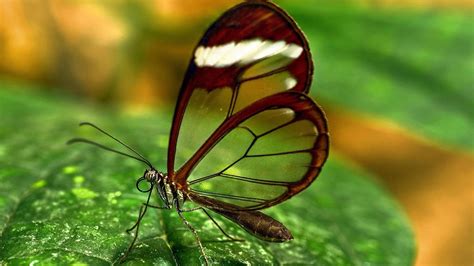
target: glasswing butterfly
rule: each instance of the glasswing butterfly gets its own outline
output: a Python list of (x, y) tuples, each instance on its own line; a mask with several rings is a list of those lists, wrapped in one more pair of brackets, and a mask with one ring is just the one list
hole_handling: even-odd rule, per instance
[[(184, 223), (193, 232), (206, 265), (209, 262), (197, 232), (185, 218), (182, 212), (203, 211), (226, 236), (231, 239), (210, 215), (208, 211), (220, 214), (239, 225), (255, 237), (271, 242), (284, 242), (293, 238), (290, 232), (284, 225), (260, 211), (284, 201), (304, 190), (315, 180), (328, 156), (329, 138), (326, 118), (320, 107), (307, 96), (312, 81), (313, 65), (307, 40), (293, 19), (277, 5), (268, 1), (254, 0), (242, 3), (230, 9), (212, 24), (195, 48), (183, 81), (175, 111), (169, 142), (167, 166), (167, 173), (158, 171), (146, 158), (113, 136), (91, 123), (82, 123), (98, 130), (127, 148), (133, 155), (122, 152), (84, 138), (73, 138), (67, 143), (86, 143), (139, 160), (149, 167), (137, 181), (137, 189), (148, 194), (147, 202), (142, 205), (135, 225), (127, 231), (136, 230), (135, 236), (123, 258), (127, 256), (132, 249), (138, 234), (139, 225), (148, 208), (175, 209)], [(149, 201), (153, 191), (157, 192), (164, 206), (152, 206)], [(185, 210), (183, 204), (187, 201), (195, 202), (199, 207)], [(143, 181), (149, 184), (147, 190), (139, 186)]]

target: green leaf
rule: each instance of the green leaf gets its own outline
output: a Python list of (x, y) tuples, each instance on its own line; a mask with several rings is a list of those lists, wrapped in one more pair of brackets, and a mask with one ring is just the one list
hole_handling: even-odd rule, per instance
[[(83, 146), (65, 146), (67, 139), (84, 133), (77, 128), (77, 122), (84, 120), (93, 121), (132, 145), (152, 160), (160, 170), (164, 170), (166, 161), (166, 140), (170, 125), (169, 113), (138, 116), (112, 114), (85, 106), (63, 98), (18, 90), (21, 86), (3, 82), (0, 91), (1, 136), (0, 156), (0, 264), (9, 265), (34, 263), (45, 264), (105, 265), (115, 263), (126, 249), (132, 238), (124, 232), (136, 221), (140, 204), (146, 200), (146, 195), (135, 190), (135, 181), (143, 172), (144, 166), (135, 161), (91, 147)], [(210, 259), (217, 264), (242, 264), (265, 265), (279, 264), (358, 265), (412, 265), (414, 258), (414, 238), (406, 218), (397, 205), (374, 180), (336, 155), (332, 154), (320, 177), (310, 188), (292, 199), (265, 212), (285, 224), (292, 232), (295, 239), (283, 244), (260, 241), (218, 215), (213, 215), (229, 234), (247, 240), (243, 242), (214, 242), (225, 238), (202, 213), (187, 213), (186, 217), (197, 229)], [(189, 265), (203, 262), (193, 236), (181, 222), (174, 211), (159, 211), (151, 209), (141, 223), (139, 240), (129, 259), (128, 264)]]
[(469, 11), (453, 10), (427, 10), (367, 9), (318, 4), (308, 0), (300, 1), (282, 1), (281, 5), (292, 15), (305, 32), (310, 42), (315, 63), (315, 76), (312, 91), (318, 101), (323, 100), (327, 103), (391, 120), (414, 132), (440, 142), (466, 149), (474, 150), (472, 135), (474, 131), (474, 94), (472, 90), (474, 83), (474, 31), (470, 30), (474, 22), (474, 18)]

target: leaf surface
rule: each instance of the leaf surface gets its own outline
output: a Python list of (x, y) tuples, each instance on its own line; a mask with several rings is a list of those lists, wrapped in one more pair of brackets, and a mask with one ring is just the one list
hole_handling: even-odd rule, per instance
[[(136, 147), (153, 161), (158, 169), (164, 169), (169, 121), (163, 113), (146, 116), (126, 116), (110, 113), (79, 105), (70, 100), (26, 92), (18, 92), (18, 85), (4, 82), (0, 94), (1, 118), (2, 125), (0, 136), (3, 140), (0, 147), (0, 262), (9, 265), (32, 263), (47, 264), (58, 263), (114, 264), (126, 249), (131, 238), (124, 231), (135, 222), (140, 204), (146, 200), (146, 195), (135, 190), (135, 181), (143, 172), (144, 166), (134, 161), (90, 147), (65, 145), (66, 140), (79, 134), (87, 134), (91, 139), (99, 136), (76, 128), (79, 119), (92, 120)], [(410, 265), (414, 258), (414, 244), (413, 235), (405, 217), (387, 193), (368, 176), (333, 154), (322, 174), (309, 189), (288, 201), (265, 212), (282, 222), (292, 231), (295, 239), (287, 243), (269, 243), (255, 239), (239, 227), (214, 214), (213, 215), (229, 234), (245, 239), (245, 242), (215, 242), (226, 240), (202, 213), (189, 213), (185, 215), (198, 230), (208, 255), (213, 262), (226, 265), (242, 264), (265, 265), (279, 264), (358, 265)], [(202, 261), (193, 236), (183, 225), (174, 211), (159, 211), (151, 209), (140, 226), (140, 238), (129, 260), (128, 264), (190, 265)]]

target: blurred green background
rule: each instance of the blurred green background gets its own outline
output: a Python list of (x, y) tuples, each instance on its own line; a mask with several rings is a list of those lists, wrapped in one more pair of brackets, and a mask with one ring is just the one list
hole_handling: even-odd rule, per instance
[[(473, 2), (465, 0), (407, 0), (401, 1), (379, 0), (340, 1), (282, 0), (276, 2), (292, 15), (306, 34), (310, 42), (315, 62), (315, 74), (311, 96), (327, 110), (332, 138), (333, 153), (354, 169), (361, 169), (373, 176), (391, 193), (407, 214), (413, 227), (417, 244), (416, 265), (474, 265), (474, 234), (473, 208), (474, 140), (474, 31)], [(117, 126), (133, 132), (132, 124), (146, 129), (148, 120), (142, 120), (143, 115), (153, 114), (162, 121), (161, 132), (167, 132), (183, 75), (195, 44), (208, 25), (225, 10), (240, 1), (219, 0), (91, 1), (18, 1), (0, 0), (0, 89), (7, 91), (1, 93), (0, 118), (3, 143), (23, 138), (22, 145), (28, 145), (28, 138), (38, 130), (54, 124), (75, 135), (75, 124), (82, 120), (104, 120), (111, 115), (118, 124), (123, 114), (128, 124)], [(21, 158), (15, 153), (2, 157), (2, 165), (22, 164)], [(53, 115), (47, 120), (35, 119), (35, 110), (47, 110)], [(159, 147), (166, 148), (167, 135), (160, 135)], [(154, 160), (164, 161), (165, 153), (151, 155)], [(49, 148), (45, 145), (30, 153), (40, 153)], [(68, 108), (68, 102), (76, 106), (69, 112), (62, 111)], [(27, 108), (29, 96), (35, 99)], [(59, 163), (57, 158), (48, 164)]]

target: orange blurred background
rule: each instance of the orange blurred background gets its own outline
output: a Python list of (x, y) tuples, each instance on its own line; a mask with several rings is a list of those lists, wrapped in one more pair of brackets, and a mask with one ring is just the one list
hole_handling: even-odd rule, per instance
[[(209, 23), (226, 9), (239, 1), (220, 0), (88, 1), (42, 1), (0, 0), (0, 76), (30, 81), (49, 89), (65, 92), (89, 101), (116, 104), (133, 111), (154, 106), (173, 107), (193, 47)], [(474, 265), (473, 183), (474, 161), (472, 153), (444, 146), (417, 135), (391, 121), (381, 120), (368, 115), (333, 106), (328, 108), (328, 116), (331, 126), (334, 150), (377, 176), (401, 203), (413, 224), (418, 244), (416, 265)], [(469, 0), (405, 0), (401, 1), (385, 0), (355, 0), (342, 2), (359, 8), (382, 9), (473, 9), (474, 2)], [(358, 136), (359, 142), (354, 143), (353, 137)]]

